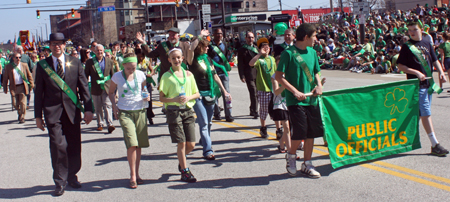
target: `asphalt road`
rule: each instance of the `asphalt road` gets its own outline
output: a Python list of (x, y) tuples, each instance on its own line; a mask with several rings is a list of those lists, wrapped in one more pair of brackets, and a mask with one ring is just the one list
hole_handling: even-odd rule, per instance
[[(149, 127), (150, 148), (143, 149), (140, 174), (146, 183), (134, 190), (127, 188), (129, 179), (129, 169), (126, 157), (126, 151), (119, 122), (115, 121), (117, 128), (112, 134), (95, 131), (96, 125), (95, 120), (89, 125), (82, 125), (82, 170), (77, 174), (84, 187), (76, 190), (69, 187), (63, 196), (57, 198), (51, 195), (54, 189), (47, 131), (43, 132), (35, 127), (33, 108), (27, 111), (25, 124), (17, 124), (17, 113), (11, 110), (10, 95), (0, 94), (0, 200), (41, 201), (59, 200), (68, 201), (289, 201), (447, 201), (450, 195), (450, 157), (438, 157), (430, 156), (430, 143), (424, 131), (420, 126), (422, 148), (406, 153), (391, 156), (377, 161), (344, 167), (339, 169), (332, 169), (327, 151), (321, 138), (315, 140), (316, 146), (313, 155), (313, 163), (322, 175), (321, 179), (312, 179), (301, 176), (291, 177), (286, 172), (284, 154), (277, 153), (273, 122), (268, 120), (271, 139), (267, 140), (258, 137), (259, 120), (250, 119), (248, 108), (249, 104), (247, 87), (238, 79), (237, 68), (231, 71), (231, 93), (233, 97), (233, 114), (236, 119), (234, 123), (222, 122), (214, 122), (212, 130), (213, 149), (217, 158), (215, 161), (207, 161), (202, 158), (201, 146), (197, 145), (193, 153), (188, 156), (189, 167), (199, 182), (190, 184), (180, 181), (180, 175), (177, 169), (176, 145), (171, 143), (164, 115), (161, 112), (161, 103), (155, 101), (155, 125)], [(324, 91), (382, 83), (405, 79), (404, 75), (358, 74), (337, 70), (324, 70), (321, 75), (327, 78)], [(450, 148), (449, 123), (450, 92), (450, 86), (447, 82), (444, 93), (433, 97), (432, 113), (436, 134), (441, 143), (445, 147)], [(298, 151), (298, 155), (303, 156), (302, 151)], [(302, 162), (297, 162), (298, 169)]]

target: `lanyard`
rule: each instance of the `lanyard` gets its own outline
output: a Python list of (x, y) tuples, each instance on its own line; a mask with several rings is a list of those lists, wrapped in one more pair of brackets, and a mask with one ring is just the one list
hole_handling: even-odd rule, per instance
[(186, 82), (186, 73), (184, 69), (182, 67), (181, 69), (183, 73), (184, 79), (184, 80), (182, 83), (175, 74), (172, 68), (173, 67), (170, 67), (170, 71), (171, 71), (173, 76), (178, 82), (181, 86), (185, 86), (184, 85)]
[[(138, 90), (138, 85), (136, 76), (135, 71), (133, 74), (134, 78), (134, 82), (135, 86), (134, 89), (132, 88), (131, 87), (127, 80), (126, 76), (125, 75), (124, 71), (122, 71), (122, 74), (124, 78), (128, 88), (132, 91), (134, 95), (136, 95)], [(125, 93), (129, 92), (125, 89), (124, 92)], [(122, 98), (123, 97), (126, 95), (122, 94)]]

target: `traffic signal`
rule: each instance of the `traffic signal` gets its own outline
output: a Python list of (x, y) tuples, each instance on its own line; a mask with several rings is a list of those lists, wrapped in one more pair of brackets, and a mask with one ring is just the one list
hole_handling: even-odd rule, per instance
[(72, 17), (75, 17), (75, 11), (73, 7), (71, 10), (71, 13)]
[(181, 6), (179, 4), (179, 0), (175, 0), (176, 6), (177, 7)]
[(40, 12), (41, 11), (37, 10), (36, 9), (37, 19), (40, 19)]
[(191, 1), (187, 0), (184, 2), (188, 5), (190, 2)]
[(31, 0), (26, 0), (27, 5), (28, 4), (31, 4)]

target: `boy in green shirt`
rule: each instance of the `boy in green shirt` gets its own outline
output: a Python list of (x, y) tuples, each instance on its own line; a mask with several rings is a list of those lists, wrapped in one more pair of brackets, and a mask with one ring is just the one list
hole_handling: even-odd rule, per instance
[(200, 98), (195, 79), (192, 73), (181, 68), (181, 65), (184, 58), (181, 49), (175, 48), (169, 51), (169, 60), (173, 66), (163, 75), (160, 82), (160, 101), (165, 103), (167, 121), (171, 138), (173, 143), (177, 143), (177, 153), (179, 164), (178, 168), (181, 173), (181, 180), (187, 182), (196, 182), (196, 179), (187, 166), (186, 157), (195, 147), (195, 120), (194, 113), (192, 109), (195, 103), (195, 99)]
[[(321, 178), (320, 174), (313, 166), (311, 160), (314, 142), (314, 138), (322, 137), (324, 133), (316, 96), (322, 95), (322, 86), (319, 75), (320, 69), (318, 61), (318, 56), (312, 47), (316, 38), (316, 29), (313, 24), (306, 23), (302, 23), (296, 32), (296, 44), (283, 52), (280, 59), (276, 73), (275, 78), (282, 86), (286, 88), (286, 101), (293, 130), (291, 147), (288, 154), (286, 154), (286, 159), (287, 163), (286, 168), (290, 175), (295, 176), (297, 172), (296, 163), (296, 148), (300, 145), (302, 140), (304, 140), (304, 162), (301, 167), (301, 172), (306, 175), (312, 178)], [(313, 97), (307, 97), (306, 93), (312, 93)]]
[(256, 82), (257, 94), (257, 98), (259, 103), (260, 109), (259, 108), (261, 126), (260, 130), (260, 134), (263, 139), (268, 137), (266, 124), (265, 123), (268, 113), (268, 109), (269, 103), (272, 98), (272, 88), (271, 77), (275, 72), (276, 68), (276, 64), (275, 60), (272, 56), (268, 55), (270, 51), (269, 42), (267, 38), (262, 38), (257, 41), (257, 45), (259, 50), (258, 54), (250, 60), (249, 65), (257, 70)]

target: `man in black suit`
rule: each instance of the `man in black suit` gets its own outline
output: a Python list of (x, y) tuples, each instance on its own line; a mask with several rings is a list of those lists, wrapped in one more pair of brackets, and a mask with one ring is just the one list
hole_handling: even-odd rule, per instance
[(250, 106), (250, 116), (253, 116), (254, 119), (257, 119), (259, 117), (257, 109), (257, 101), (256, 78), (256, 69), (250, 67), (249, 63), (252, 58), (258, 54), (258, 51), (254, 42), (255, 38), (253, 32), (248, 32), (245, 39), (246, 43), (241, 46), (238, 51), (238, 65), (239, 75), (242, 82), (247, 84), (247, 86), (249, 93), (251, 103)]
[[(80, 188), (81, 184), (79, 183), (76, 175), (81, 167), (81, 109), (82, 107), (78, 99), (79, 96), (84, 104), (84, 119), (87, 125), (92, 121), (92, 102), (89, 94), (88, 83), (80, 60), (64, 54), (65, 45), (66, 39), (62, 33), (52, 33), (50, 36), (50, 48), (53, 55), (37, 63), (36, 74), (35, 103), (35, 112), (36, 124), (38, 128), (44, 131), (46, 125), (49, 132), (50, 142), (50, 148), (53, 171), (53, 177), (56, 187), (54, 194), (57, 196), (63, 195), (66, 184), (74, 188)], [(44, 112), (45, 123), (42, 118)], [(64, 91), (60, 88), (64, 87)]]

